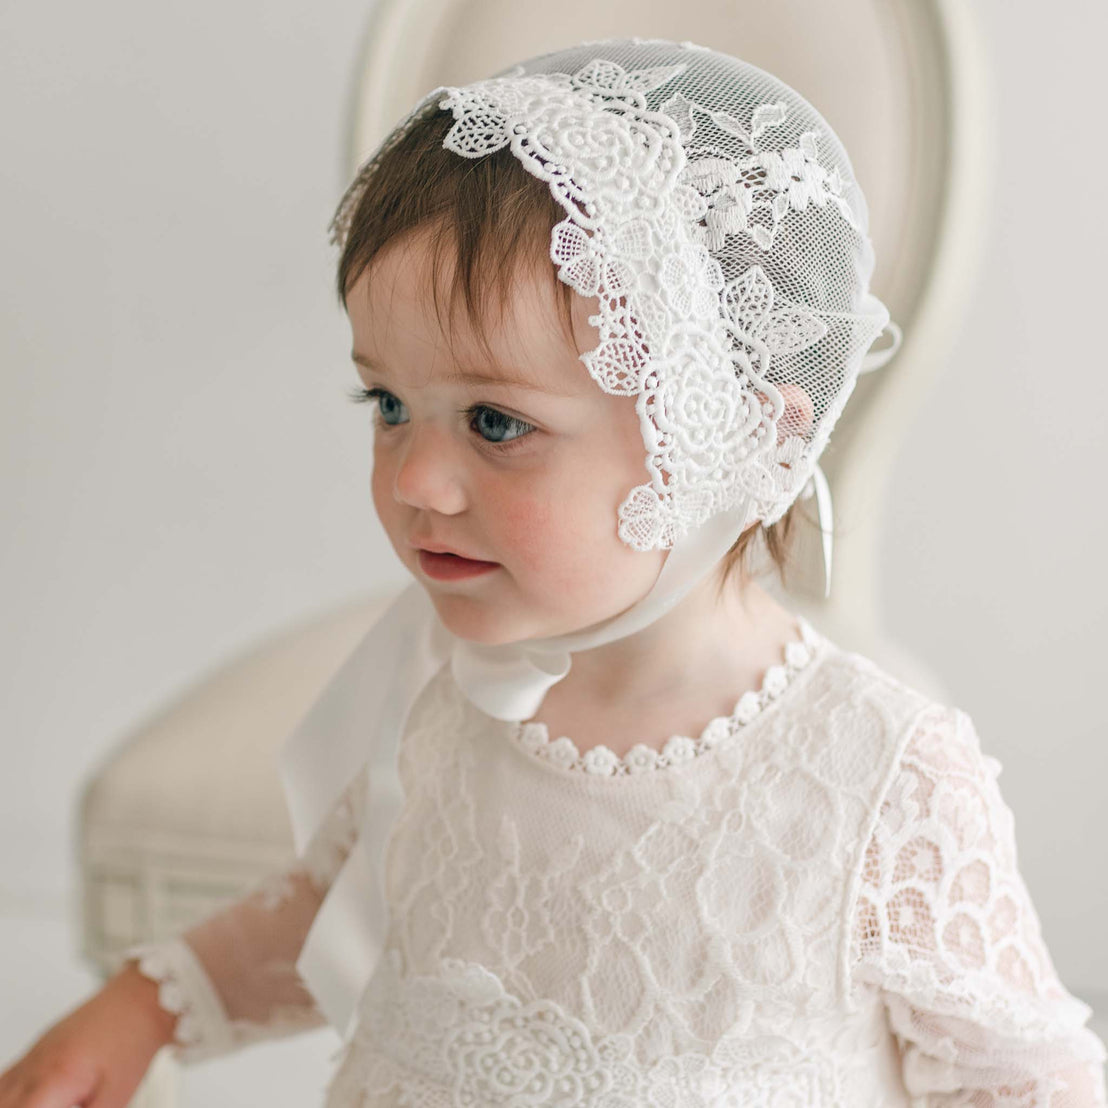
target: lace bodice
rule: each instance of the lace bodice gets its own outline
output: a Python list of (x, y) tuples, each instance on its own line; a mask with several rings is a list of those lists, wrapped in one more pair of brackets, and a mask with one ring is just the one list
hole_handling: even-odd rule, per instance
[[(1105, 1104), (1103, 1043), (1084, 1026), (1091, 1010), (1061, 986), (1043, 941), (1037, 916), (1018, 870), (1012, 816), (996, 786), (1001, 764), (983, 754), (970, 717), (908, 688), (859, 655), (844, 651), (801, 620), (799, 639), (729, 717), (712, 721), (697, 739), (675, 736), (658, 753), (637, 746), (621, 759), (550, 738), (534, 725), (496, 721), (469, 704), (444, 666), (416, 703), (401, 745), (399, 769), (406, 805), (388, 840), (385, 877), (392, 917), (385, 952), (359, 1005), (359, 1019), (328, 1090), (327, 1108), (570, 1105), (610, 1108), (777, 1105), (1018, 1105), (1069, 1108)], [(135, 949), (145, 971), (162, 982), (164, 1005), (179, 1012), (177, 1053), (187, 1062), (323, 1021), (293, 969), (307, 926), (360, 826), (364, 781), (351, 789), (303, 863), (173, 942)]]

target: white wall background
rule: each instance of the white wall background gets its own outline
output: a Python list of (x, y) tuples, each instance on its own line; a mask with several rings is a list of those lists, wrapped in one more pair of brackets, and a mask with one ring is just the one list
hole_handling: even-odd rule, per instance
[[(140, 719), (209, 666), (280, 626), (374, 586), (404, 579), (370, 506), (367, 411), (350, 404), (349, 330), (331, 288), (333, 255), (324, 230), (344, 183), (344, 113), (367, 0), (162, 4), (109, 0), (93, 5), (8, 0), (0, 8), (0, 584), (4, 631), (0, 648), (0, 920), (63, 919), (72, 906), (74, 809), (84, 777)], [(1107, 760), (1102, 698), (1108, 629), (1103, 488), (1108, 442), (1100, 426), (1108, 395), (1101, 341), (1108, 220), (1100, 193), (1108, 158), (1101, 136), (1108, 8), (1095, 0), (1059, 0), (1046, 21), (1034, 0), (975, 0), (996, 81), (999, 164), (983, 278), (942, 382), (905, 440), (892, 485), (882, 583), (890, 630), (937, 670), (978, 725), (985, 749), (1003, 762), (1002, 790), (1016, 817), (1020, 860), (1062, 980), (1106, 1014), (1108, 963), (1101, 922), (1108, 917)], [(0, 1027), (0, 1065), (89, 984), (70, 966), (64, 985), (30, 992)], [(16, 949), (0, 950), (0, 982), (55, 969), (77, 946), (71, 927), (36, 929), (38, 968)]]

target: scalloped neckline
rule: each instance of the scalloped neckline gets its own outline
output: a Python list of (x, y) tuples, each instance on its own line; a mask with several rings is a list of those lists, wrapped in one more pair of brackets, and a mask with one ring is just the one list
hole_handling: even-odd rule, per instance
[(681, 735), (670, 736), (660, 749), (638, 742), (621, 756), (604, 744), (597, 744), (581, 753), (573, 739), (564, 735), (551, 741), (546, 724), (540, 721), (515, 721), (510, 728), (511, 738), (527, 755), (566, 770), (600, 777), (638, 775), (688, 763), (700, 757), (734, 735), (759, 715), (767, 705), (779, 699), (794, 682), (796, 675), (812, 663), (821, 637), (803, 615), (794, 612), (795, 637), (783, 646), (782, 660), (767, 669), (758, 688), (749, 690), (739, 698), (731, 714), (711, 719), (697, 738)]

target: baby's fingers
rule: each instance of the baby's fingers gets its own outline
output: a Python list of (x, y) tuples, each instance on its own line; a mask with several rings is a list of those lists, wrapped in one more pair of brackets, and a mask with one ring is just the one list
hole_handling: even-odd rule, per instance
[(98, 1076), (93, 1068), (80, 1065), (57, 1063), (53, 1066), (33, 1050), (0, 1075), (0, 1108), (90, 1108), (94, 1103), (100, 1108), (106, 1107), (95, 1099)]
[(125, 1108), (157, 1051), (170, 1037), (170, 1017), (152, 1005), (154, 985), (132, 970), (112, 977), (99, 991), (44, 1032), (24, 1055), (0, 1076), (0, 1108)]

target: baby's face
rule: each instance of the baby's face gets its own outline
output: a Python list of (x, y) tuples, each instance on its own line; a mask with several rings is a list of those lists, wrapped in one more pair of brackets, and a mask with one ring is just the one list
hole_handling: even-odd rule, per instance
[[(568, 343), (549, 274), (519, 274), (502, 325), (491, 321), (487, 331), (495, 359), (490, 363), (461, 305), (449, 336), (439, 327), (431, 298), (425, 234), (392, 243), (352, 287), (346, 299), (357, 371), (365, 388), (381, 392), (371, 404), (374, 422), (372, 490), (376, 511), (398, 556), (428, 592), (444, 625), (460, 637), (490, 645), (571, 632), (623, 612), (651, 589), (665, 560), (666, 551), (635, 552), (617, 538), (617, 509), (631, 489), (649, 479), (635, 398), (606, 395), (590, 376), (578, 355), (597, 346), (600, 333), (586, 319), (599, 311), (598, 301), (573, 295), (575, 349)], [(464, 577), (451, 572), (475, 568), (462, 561), (420, 554), (424, 547), (444, 548), (494, 566)], [(445, 322), (450, 273), (446, 263), (439, 297)]]

